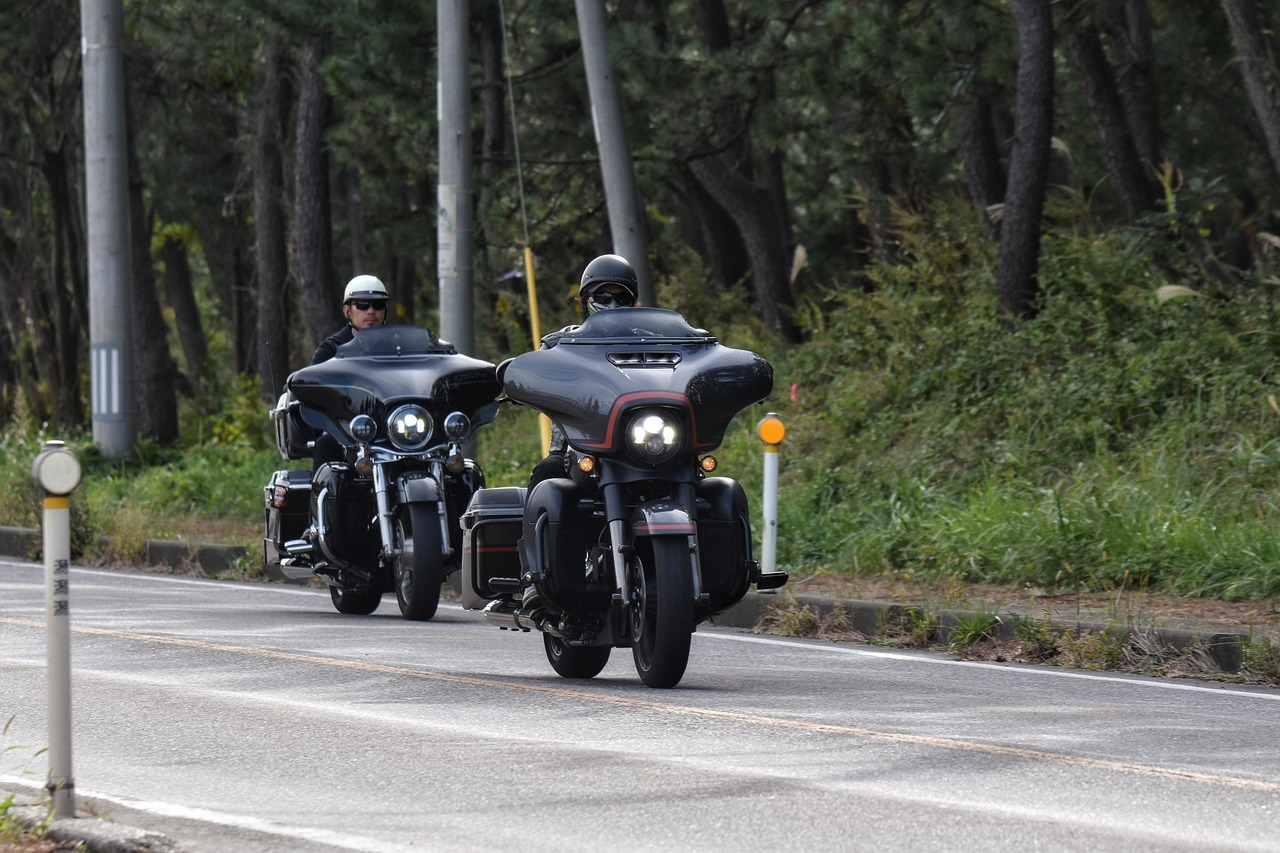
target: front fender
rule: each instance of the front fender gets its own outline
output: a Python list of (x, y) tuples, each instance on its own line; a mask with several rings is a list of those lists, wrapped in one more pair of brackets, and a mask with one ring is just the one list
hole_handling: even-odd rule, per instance
[(402, 502), (406, 504), (412, 503), (439, 502), (442, 498), (442, 493), (440, 485), (435, 479), (425, 472), (416, 472), (402, 475), (399, 482), (399, 488)]
[(630, 526), (633, 537), (682, 536), (696, 535), (697, 531), (696, 520), (684, 505), (668, 500), (657, 500), (643, 503), (636, 506), (631, 515)]

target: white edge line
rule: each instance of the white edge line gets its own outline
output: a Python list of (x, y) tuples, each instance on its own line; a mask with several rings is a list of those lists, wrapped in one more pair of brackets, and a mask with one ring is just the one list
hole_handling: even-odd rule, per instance
[[(884, 651), (839, 645), (828, 645), (815, 641), (808, 642), (724, 633), (700, 633), (701, 636), (732, 641), (818, 650), (838, 654), (887, 659), (907, 659), (918, 662), (950, 666), (987, 669), (1033, 676), (1066, 678), (1119, 683), (1164, 689), (1211, 693), (1215, 695), (1238, 696), (1280, 701), (1280, 693), (1261, 693), (1239, 688), (1235, 685), (1205, 686), (1169, 682), (1135, 674), (1112, 675), (1085, 673), (1031, 665), (1003, 664), (953, 660), (923, 655), (908, 651)], [(733, 630), (722, 626), (721, 631)]]
[[(292, 838), (370, 853), (385, 851), (410, 851), (416, 848), (389, 844), (385, 841), (306, 827), (294, 827), (252, 817), (229, 814), (213, 810), (157, 801), (135, 800), (77, 787), (77, 793), (91, 799), (110, 803), (120, 807), (159, 816), (214, 824), (267, 834)], [(45, 788), (14, 776), (0, 776), (0, 784), (18, 787), (42, 794)]]
[[(819, 641), (803, 641), (726, 633), (737, 629), (712, 624), (706, 627), (719, 630), (699, 632), (698, 636), (741, 642), (825, 651), (831, 653), (883, 659), (909, 659), (913, 661), (941, 665), (995, 670), (1005, 673), (1017, 673), (1022, 675), (1120, 683), (1169, 690), (1196, 692), (1280, 701), (1280, 693), (1262, 693), (1225, 684), (1218, 686), (1202, 686), (1162, 680), (1130, 674), (1111, 675), (1086, 673), (1029, 665), (1014, 665), (952, 660), (904, 651), (884, 651), (823, 643)], [(215, 582), (225, 587), (240, 587), (246, 589), (262, 589), (265, 585), (254, 582), (233, 582), (132, 573), (134, 577), (154, 578), (158, 582), (186, 585), (201, 585)], [(295, 595), (318, 595), (322, 590), (291, 588), (285, 584), (266, 585), (271, 591)], [(118, 576), (123, 573), (116, 571), (73, 567), (74, 571), (93, 575)], [(440, 608), (463, 610), (459, 604), (441, 602)], [(12, 565), (43, 568), (37, 564), (13, 562)], [(9, 562), (0, 559), (0, 565)]]

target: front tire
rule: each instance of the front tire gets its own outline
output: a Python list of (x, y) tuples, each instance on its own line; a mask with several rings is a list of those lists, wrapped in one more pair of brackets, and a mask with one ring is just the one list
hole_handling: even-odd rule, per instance
[(670, 688), (679, 683), (687, 666), (693, 629), (692, 558), (686, 540), (676, 537), (659, 537), (639, 540), (629, 571), (629, 622), (635, 667), (645, 685), (656, 688)]
[(373, 613), (380, 605), (382, 594), (376, 591), (357, 591), (331, 586), (329, 588), (332, 602), (337, 612), (350, 615), (368, 615)]
[(607, 646), (588, 647), (584, 646), (570, 646), (560, 638), (548, 633), (543, 633), (544, 645), (549, 662), (558, 675), (565, 678), (582, 679), (592, 678), (602, 671), (608, 662), (613, 647)]
[(442, 536), (433, 504), (410, 504), (401, 507), (394, 522), (394, 533), (400, 553), (393, 563), (393, 577), (397, 599), (403, 618), (413, 621), (427, 621), (434, 617), (438, 609), (442, 580)]

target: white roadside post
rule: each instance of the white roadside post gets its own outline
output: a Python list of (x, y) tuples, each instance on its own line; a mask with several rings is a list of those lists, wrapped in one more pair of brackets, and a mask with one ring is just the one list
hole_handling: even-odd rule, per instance
[(48, 762), (49, 770), (47, 787), (52, 801), (52, 818), (75, 818), (74, 782), (72, 777), (69, 586), (70, 537), (69, 496), (79, 483), (82, 471), (78, 460), (62, 441), (48, 441), (33, 463), (32, 476), (44, 492), (43, 509), (43, 545), (46, 580), (47, 667), (49, 737)]
[(774, 572), (776, 559), (779, 449), (785, 435), (785, 426), (777, 414), (770, 412), (757, 424), (757, 432), (764, 445), (763, 500), (763, 518), (761, 571), (766, 574)]

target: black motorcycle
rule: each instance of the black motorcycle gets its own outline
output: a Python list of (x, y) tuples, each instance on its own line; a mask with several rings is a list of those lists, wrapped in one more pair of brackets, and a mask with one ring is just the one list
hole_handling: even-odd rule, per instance
[(552, 348), (523, 354), (500, 364), (497, 374), (507, 398), (545, 413), (563, 430), (569, 443), (565, 476), (524, 487), (481, 489), (464, 514), (463, 603), (505, 629), (541, 631), (550, 666), (564, 678), (592, 678), (604, 668), (614, 647), (630, 647), (642, 682), (651, 687), (673, 687), (684, 676), (695, 626), (740, 601), (751, 586), (774, 590), (787, 582), (787, 572), (763, 573), (754, 561), (746, 495), (736, 480), (712, 475), (717, 461), (707, 454), (719, 446), (733, 417), (771, 392), (772, 368), (755, 353), (721, 346), (708, 332), (692, 328), (678, 313), (659, 309), (631, 308), (595, 313)]
[(443, 579), (459, 566), (462, 533), (458, 518), (484, 480), (481, 468), (462, 451), (476, 429), (497, 417), (499, 388), (493, 364), (465, 356), (423, 327), (392, 324), (361, 331), (330, 360), (293, 372), (272, 415), (279, 451), (286, 460), (311, 457), (322, 434), (335, 441), (342, 459), (317, 465), (314, 470), (277, 470), (265, 488), (266, 518), (264, 560), (267, 576), (288, 582), (318, 577), (328, 585), (334, 607), (341, 613), (367, 615), (377, 609), (384, 593), (394, 590), (403, 616), (411, 620), (430, 620), (436, 613)]

